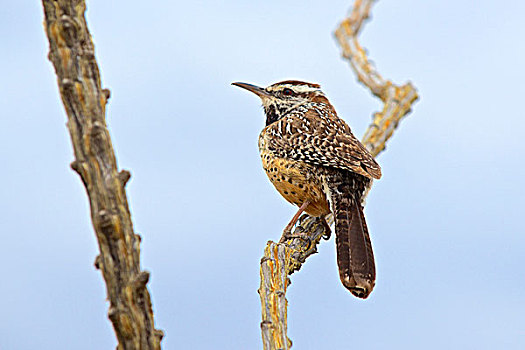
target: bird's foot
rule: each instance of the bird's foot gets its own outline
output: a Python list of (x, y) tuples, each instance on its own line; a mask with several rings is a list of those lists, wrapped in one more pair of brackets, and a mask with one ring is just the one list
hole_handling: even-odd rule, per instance
[(324, 227), (324, 231), (325, 231), (322, 237), (323, 239), (328, 240), (330, 239), (331, 235), (331, 230), (330, 226), (327, 222), (325, 218), (326, 217), (321, 217), (321, 222)]
[(307, 243), (307, 247), (306, 250), (308, 250), (311, 248), (312, 242), (309, 236), (305, 234), (292, 234), (291, 229), (286, 228), (283, 232), (283, 233), (279, 242), (280, 243), (284, 243), (289, 240), (295, 239), (299, 239), (303, 240)]

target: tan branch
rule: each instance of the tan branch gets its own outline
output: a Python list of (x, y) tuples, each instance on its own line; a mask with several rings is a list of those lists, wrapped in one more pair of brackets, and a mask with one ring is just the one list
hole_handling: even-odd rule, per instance
[(375, 0), (356, 0), (350, 16), (343, 20), (335, 32), (335, 36), (342, 50), (342, 55), (344, 59), (348, 60), (359, 81), (369, 88), (372, 93), (383, 101), (384, 105), (383, 110), (374, 114), (373, 120), (364, 135), (362, 142), (371, 152), (375, 157), (384, 149), (386, 143), (391, 136), (401, 120), (410, 110), (412, 105), (418, 98), (417, 91), (410, 82), (398, 87), (390, 81), (383, 78), (376, 70), (372, 63), (368, 58), (365, 51), (359, 43), (357, 38), (365, 20), (369, 18), (370, 9)]
[(50, 47), (49, 58), (54, 65), (61, 97), (69, 120), (67, 124), (71, 137), (75, 158), (71, 166), (79, 175), (85, 187), (89, 198), (92, 220), (100, 251), (100, 255), (95, 259), (95, 266), (100, 269), (104, 278), (110, 305), (108, 315), (113, 325), (118, 341), (118, 349), (159, 349), (163, 332), (155, 329), (151, 300), (146, 286), (149, 279), (149, 273), (140, 268), (140, 236), (134, 233), (125, 190), (125, 186), (131, 175), (125, 170), (118, 172), (117, 163), (105, 118), (105, 107), (109, 97), (109, 90), (102, 90), (98, 66), (95, 59), (93, 42), (84, 15), (86, 3), (82, 0), (42, 0), (45, 18), (44, 24)]
[[(306, 239), (295, 239), (279, 244), (269, 241), (261, 261), (261, 282), (259, 290), (262, 308), (262, 320), (261, 327), (264, 350), (287, 349), (291, 348), (291, 342), (287, 337), (287, 301), (285, 295), (289, 281), (288, 276), (299, 269), (308, 257), (317, 251), (317, 245), (325, 234), (325, 228), (319, 219), (303, 215), (302, 220), (295, 230), (294, 235), (306, 235), (310, 240), (310, 245)], [(366, 131), (362, 141), (369, 151), (376, 157), (384, 149), (386, 143), (391, 136), (401, 120), (410, 110), (412, 105), (418, 98), (417, 90), (410, 83), (400, 86), (395, 85), (390, 81), (383, 79), (366, 56), (365, 50), (360, 46), (357, 37), (365, 20), (369, 17), (370, 10), (374, 0), (356, 0), (350, 16), (341, 23), (335, 33), (338, 42), (342, 49), (344, 58), (349, 61), (360, 82), (369, 88), (373, 94), (381, 99), (384, 104), (383, 110), (374, 114), (373, 121)], [(329, 223), (333, 218), (328, 218)]]
[(294, 231), (294, 235), (303, 234), (308, 235), (310, 241), (304, 239), (296, 238), (280, 244), (269, 241), (266, 247), (262, 258), (260, 271), (261, 279), (260, 287), (258, 291), (261, 300), (262, 316), (261, 329), (264, 349), (290, 349), (291, 341), (287, 337), (287, 301), (285, 297), (287, 288), (290, 283), (288, 276), (300, 269), (302, 265), (309, 256), (317, 252), (317, 245), (326, 233), (324, 226), (319, 218), (303, 215)]

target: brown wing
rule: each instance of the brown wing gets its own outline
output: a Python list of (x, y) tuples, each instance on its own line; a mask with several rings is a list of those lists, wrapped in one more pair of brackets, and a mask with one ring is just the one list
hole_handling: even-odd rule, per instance
[(272, 136), (267, 139), (269, 149), (280, 157), (286, 157), (313, 164), (348, 170), (366, 177), (378, 179), (381, 177), (381, 168), (368, 151), (352, 133), (348, 125), (332, 113), (323, 108), (310, 108), (305, 112), (292, 112), (270, 125), (266, 127), (266, 134)]

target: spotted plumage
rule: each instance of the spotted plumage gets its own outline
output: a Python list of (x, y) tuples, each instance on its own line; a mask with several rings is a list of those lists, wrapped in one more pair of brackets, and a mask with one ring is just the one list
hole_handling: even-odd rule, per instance
[(355, 295), (362, 298), (367, 298), (375, 285), (375, 267), (372, 248), (361, 204), (363, 193), (373, 180), (381, 177), (381, 168), (364, 146), (353, 135), (349, 126), (340, 118), (318, 85), (294, 80), (288, 80), (262, 88), (242, 83), (233, 83), (256, 94), (261, 98), (266, 116), (266, 125), (259, 137), (259, 148), (263, 166), (271, 182), (282, 196), (291, 203), (301, 208), (287, 228), (289, 230), (302, 210), (313, 216), (323, 217), (331, 212), (334, 214), (338, 262), (340, 277), (343, 285)]
[(259, 149), (267, 148), (278, 157), (288, 158), (313, 164), (351, 171), (369, 178), (379, 179), (381, 175), (381, 169), (374, 159), (362, 144), (352, 134), (349, 126), (342, 120), (338, 118), (332, 107), (324, 103), (311, 102), (295, 108), (277, 121), (265, 127), (259, 138)]

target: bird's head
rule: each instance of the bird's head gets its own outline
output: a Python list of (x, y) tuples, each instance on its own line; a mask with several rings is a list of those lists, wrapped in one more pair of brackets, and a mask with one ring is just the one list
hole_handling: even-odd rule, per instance
[(262, 104), (264, 108), (266, 116), (266, 126), (280, 119), (290, 111), (304, 104), (312, 102), (330, 104), (320, 88), (320, 85), (301, 81), (292, 80), (288, 80), (273, 84), (265, 88), (250, 84), (237, 82), (231, 84), (240, 87), (252, 92), (261, 98)]

